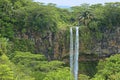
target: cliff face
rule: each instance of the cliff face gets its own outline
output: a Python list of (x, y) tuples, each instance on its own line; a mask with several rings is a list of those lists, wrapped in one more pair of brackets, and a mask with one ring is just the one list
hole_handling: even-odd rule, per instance
[(110, 30), (105, 30), (102, 37), (101, 41), (97, 43), (94, 49), (94, 52), (99, 54), (108, 55), (113, 54), (120, 53), (120, 27), (115, 27), (114, 29)]
[[(67, 30), (59, 30), (56, 32), (48, 31), (48, 30), (44, 32), (30, 31), (29, 31), (25, 33), (17, 32), (15, 36), (18, 40), (24, 39), (25, 40), (29, 40), (33, 42), (34, 44), (34, 49), (35, 47), (34, 52), (35, 53), (42, 53), (49, 59), (47, 60), (56, 59), (60, 59), (68, 53), (69, 53), (69, 31)], [(26, 47), (30, 47), (28, 46), (30, 45), (26, 46)], [(22, 49), (18, 49), (16, 50), (20, 50)], [(31, 50), (27, 50), (25, 51), (29, 51)], [(18, 46), (19, 48), (19, 45)]]
[(44, 37), (40, 37), (39, 35), (35, 37), (39, 37), (35, 40), (36, 53), (37, 53), (41, 52), (45, 54), (45, 55), (49, 60), (52, 59), (61, 59), (65, 54), (69, 52), (69, 36), (65, 30), (61, 30), (63, 31), (59, 31), (56, 33), (48, 32), (46, 36)]
[[(64, 57), (69, 55), (69, 29), (64, 29), (66, 30), (60, 30), (55, 33), (50, 31), (46, 31), (45, 33), (37, 32), (33, 31), (33, 32), (24, 33), (24, 34), (17, 33), (16, 36), (17, 37), (20, 39), (28, 39), (34, 42), (35, 46), (35, 53), (42, 53), (49, 59), (47, 60), (56, 59), (62, 59)], [(102, 36), (101, 40), (97, 40), (94, 36), (92, 38), (88, 39), (87, 43), (83, 41), (85, 40), (81, 38), (81, 31), (80, 34), (80, 45), (79, 47), (80, 51), (79, 51), (80, 53), (91, 54), (97, 54), (101, 56), (108, 56), (112, 54), (120, 53), (120, 27), (115, 27), (115, 28), (111, 30), (105, 29), (107, 30), (103, 30), (102, 35)], [(86, 45), (87, 47), (84, 46)]]

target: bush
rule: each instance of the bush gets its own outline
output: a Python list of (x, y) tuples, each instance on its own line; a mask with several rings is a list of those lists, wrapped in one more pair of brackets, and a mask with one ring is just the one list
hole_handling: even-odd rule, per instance
[(21, 67), (16, 66), (11, 62), (10, 61), (6, 55), (4, 53), (0, 58), (0, 80), (33, 80), (35, 79), (28, 74), (24, 73), (23, 69), (19, 68)]
[(89, 79), (90, 77), (89, 76), (81, 74), (79, 74), (79, 80), (91, 80)]
[(120, 76), (117, 75), (120, 75), (120, 54), (115, 54), (117, 55), (111, 56), (111, 57), (104, 60), (101, 60), (98, 65), (98, 67), (97, 65), (98, 71), (92, 80), (120, 80)]
[(72, 80), (73, 80), (73, 77), (70, 76), (70, 73), (69, 68), (62, 68), (49, 72), (43, 80), (71, 80), (72, 77)]
[(4, 54), (0, 57), (0, 80), (13, 80), (14, 76), (14, 74), (11, 68), (10, 67), (11, 64), (9, 60), (8, 61), (8, 57)]

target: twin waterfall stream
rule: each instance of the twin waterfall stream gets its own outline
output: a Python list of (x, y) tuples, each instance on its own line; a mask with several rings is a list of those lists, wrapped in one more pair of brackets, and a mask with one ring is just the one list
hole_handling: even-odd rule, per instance
[(79, 27), (75, 27), (76, 31), (76, 35), (75, 33), (76, 37), (75, 35), (75, 42), (74, 39), (73, 29), (75, 29), (71, 27), (70, 30), (70, 69), (71, 73), (74, 77), (74, 80), (78, 80), (78, 63), (79, 49)]

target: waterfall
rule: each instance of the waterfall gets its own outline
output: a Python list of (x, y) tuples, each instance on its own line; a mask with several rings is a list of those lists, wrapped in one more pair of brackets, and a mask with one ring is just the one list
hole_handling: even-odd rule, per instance
[(70, 29), (70, 68), (71, 72), (74, 76), (74, 80), (78, 80), (78, 64), (79, 50), (79, 27), (76, 27), (76, 31), (75, 44), (75, 52), (72, 50), (74, 50), (73, 47), (74, 43), (73, 45), (73, 31), (71, 27)]
[(74, 76), (75, 80), (78, 80), (78, 62), (79, 50), (79, 27), (76, 27), (76, 35), (75, 46), (75, 50), (74, 63)]
[(74, 74), (73, 69), (73, 35), (72, 26), (70, 29), (70, 68), (71, 74)]

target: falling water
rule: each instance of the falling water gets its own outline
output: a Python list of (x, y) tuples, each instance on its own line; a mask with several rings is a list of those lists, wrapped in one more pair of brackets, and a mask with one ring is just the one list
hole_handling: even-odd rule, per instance
[[(70, 30), (70, 68), (71, 72), (74, 76), (74, 80), (78, 80), (78, 63), (79, 49), (79, 27), (76, 27), (76, 33), (75, 46), (75, 52), (73, 52), (73, 31), (71, 27)], [(74, 54), (73, 55), (73, 53), (74, 53)]]
[(74, 63), (74, 76), (75, 80), (78, 80), (78, 62), (79, 50), (79, 27), (76, 27), (76, 35), (75, 46), (75, 50)]
[(72, 26), (70, 29), (70, 70), (73, 75), (73, 35)]

